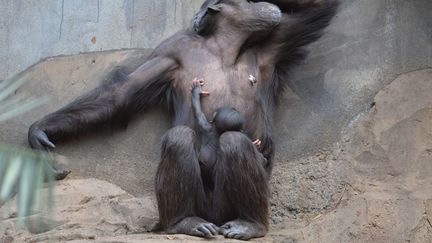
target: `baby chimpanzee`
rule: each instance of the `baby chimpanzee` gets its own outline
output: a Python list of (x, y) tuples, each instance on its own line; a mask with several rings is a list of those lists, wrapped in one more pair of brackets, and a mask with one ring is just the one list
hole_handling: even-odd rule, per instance
[[(203, 178), (211, 178), (211, 174), (213, 170), (213, 167), (216, 161), (216, 157), (219, 144), (219, 138), (222, 133), (229, 131), (235, 131), (242, 132), (243, 127), (246, 119), (235, 109), (231, 107), (223, 107), (219, 108), (214, 112), (212, 122), (208, 122), (201, 109), (200, 97), (209, 95), (209, 93), (201, 90), (201, 88), (204, 84), (204, 80), (194, 79), (191, 90), (192, 94), (191, 98), (192, 102), (192, 107), (198, 131), (200, 145), (198, 158), (201, 166), (201, 173), (203, 174)], [(259, 147), (262, 142), (258, 139), (252, 142), (255, 146)]]

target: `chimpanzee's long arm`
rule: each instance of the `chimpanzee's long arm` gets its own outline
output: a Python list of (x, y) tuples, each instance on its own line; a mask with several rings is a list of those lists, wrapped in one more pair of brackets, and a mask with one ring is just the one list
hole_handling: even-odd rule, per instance
[[(268, 52), (272, 55), (276, 54), (276, 62), (292, 60), (297, 61), (300, 57), (297, 56), (300, 49), (309, 44), (317, 40), (321, 37), (323, 31), (330, 23), (337, 11), (339, 4), (338, 0), (270, 0), (266, 1), (278, 5), (283, 11), (283, 16), (281, 22), (276, 28), (270, 36), (266, 45), (269, 46)], [(296, 8), (301, 10), (291, 12), (290, 8)]]
[(134, 114), (138, 111), (150, 106), (160, 99), (170, 84), (170, 71), (175, 69), (177, 65), (175, 61), (171, 58), (162, 56), (155, 56), (145, 63), (132, 73), (123, 77), (116, 77), (121, 79), (101, 86), (80, 97), (68, 105), (36, 122), (30, 127), (28, 137), (30, 146), (37, 149), (44, 149), (48, 147), (55, 147), (52, 142), (72, 134), (83, 132), (100, 124), (115, 121), (120, 121), (125, 122)]
[[(262, 47), (260, 54), (261, 63), (265, 63), (276, 66), (272, 77), (264, 82), (260, 82), (257, 95), (257, 99), (261, 109), (262, 119), (264, 126), (260, 139), (262, 141), (260, 150), (267, 159), (268, 164), (264, 167), (270, 175), (272, 169), (274, 148), (272, 137), (273, 129), (273, 108), (282, 92), (287, 85), (289, 69), (294, 65), (303, 60), (306, 55), (305, 46), (315, 41), (320, 37), (322, 32), (329, 23), (335, 14), (338, 6), (338, 0), (264, 0), (276, 5), (282, 10), (283, 14), (281, 22), (274, 30)], [(260, 0), (253, 0), (256, 2), (262, 1)]]
[[(290, 6), (296, 6), (301, 10), (291, 13), (285, 9), (281, 22), (275, 29), (264, 44), (261, 53), (262, 63), (270, 63), (275, 65), (275, 72), (270, 89), (273, 94), (274, 98), (278, 97), (283, 89), (287, 84), (287, 75), (290, 68), (303, 60), (306, 56), (307, 52), (304, 47), (320, 38), (324, 30), (330, 23), (337, 11), (339, 4), (338, 0), (317, 0), (313, 1), (305, 0), (269, 0), (267, 1), (276, 4), (282, 8)], [(294, 5), (297, 1), (299, 5)]]
[(192, 107), (195, 119), (199, 129), (203, 132), (207, 132), (211, 130), (211, 125), (207, 120), (204, 114), (201, 109), (200, 96), (201, 98), (201, 89), (200, 85), (198, 81), (194, 82), (192, 86), (192, 93), (191, 97)]

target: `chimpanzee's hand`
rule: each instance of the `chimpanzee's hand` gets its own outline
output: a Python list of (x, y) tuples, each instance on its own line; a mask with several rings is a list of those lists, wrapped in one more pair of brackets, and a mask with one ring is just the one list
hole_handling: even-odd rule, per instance
[(36, 125), (35, 124), (30, 127), (28, 134), (28, 141), (31, 147), (35, 149), (48, 151), (50, 149), (54, 149), (55, 145), (50, 141), (46, 133)]
[(210, 92), (202, 91), (202, 88), (201, 88), (205, 83), (203, 79), (199, 79), (195, 78), (192, 83), (192, 85), (191, 89), (192, 95), (194, 95), (199, 96), (197, 95), (204, 96), (208, 96)]
[(261, 143), (262, 143), (260, 139), (257, 139), (253, 141), (253, 144), (257, 147), (255, 148), (260, 149)]
[[(49, 151), (49, 149), (54, 149), (55, 145), (50, 141), (46, 133), (40, 128), (36, 125), (34, 124), (30, 127), (28, 135), (28, 141), (31, 147), (38, 150)], [(52, 170), (56, 180), (61, 180), (65, 178), (71, 171), (64, 166), (56, 162), (53, 162), (52, 166)]]

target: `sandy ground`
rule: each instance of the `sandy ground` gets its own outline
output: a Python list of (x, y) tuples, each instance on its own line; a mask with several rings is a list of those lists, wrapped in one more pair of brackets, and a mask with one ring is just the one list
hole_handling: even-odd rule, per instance
[[(432, 69), (408, 73), (400, 76), (376, 95), (370, 109), (356, 118), (345, 131), (339, 143), (335, 144), (333, 149), (318, 152), (314, 155), (293, 161), (277, 160), (272, 180), (271, 229), (266, 237), (254, 241), (261, 242), (432, 242)], [(56, 183), (55, 191), (55, 206), (52, 218), (36, 214), (29, 218), (28, 230), (15, 228), (16, 216), (13, 206), (10, 210), (3, 206), (3, 215), (0, 227), (0, 243), (21, 242), (186, 242), (204, 241), (199, 238), (185, 236), (148, 233), (158, 221), (154, 195), (151, 191), (143, 197), (135, 197), (113, 184), (98, 179), (70, 179)], [(218, 237), (212, 241), (228, 241), (222, 237)], [(42, 223), (33, 223), (42, 217)]]

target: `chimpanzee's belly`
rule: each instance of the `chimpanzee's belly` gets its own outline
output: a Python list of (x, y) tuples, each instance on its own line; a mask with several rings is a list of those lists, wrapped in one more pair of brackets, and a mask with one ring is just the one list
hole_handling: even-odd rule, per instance
[[(252, 83), (249, 78), (249, 75), (254, 76), (243, 70), (231, 70), (230, 72), (226, 73), (221, 70), (213, 70), (213, 72), (207, 72), (188, 73), (182, 76), (182, 80), (177, 80), (176, 85), (178, 89), (185, 90), (188, 95), (185, 98), (186, 105), (182, 108), (188, 109), (188, 112), (192, 117), (191, 106), (190, 87), (191, 87), (193, 78), (204, 78), (205, 84), (201, 89), (210, 93), (210, 95), (201, 98), (201, 107), (203, 112), (208, 120), (211, 121), (214, 112), (221, 107), (232, 107), (239, 111), (246, 119), (246, 124), (250, 119), (254, 119), (254, 124), (259, 118), (259, 112), (258, 105), (256, 101), (257, 83)], [(189, 120), (187, 125), (191, 125)]]

